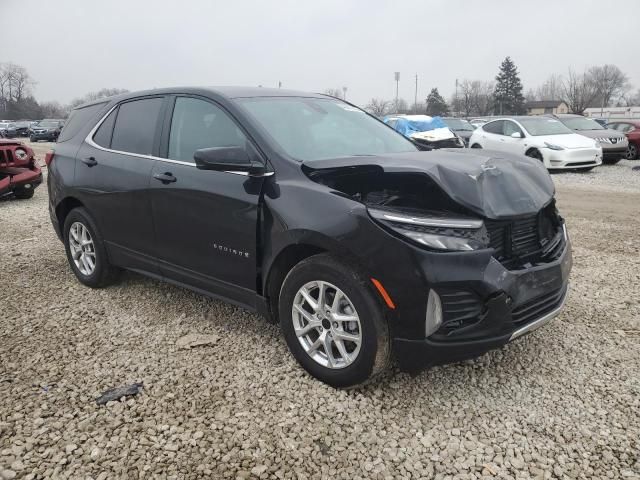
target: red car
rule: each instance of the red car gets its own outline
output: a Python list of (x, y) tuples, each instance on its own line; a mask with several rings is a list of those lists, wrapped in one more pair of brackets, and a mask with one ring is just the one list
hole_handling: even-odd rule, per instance
[(632, 120), (612, 120), (607, 124), (607, 128), (616, 130), (625, 134), (629, 143), (626, 158), (630, 160), (638, 159), (638, 153), (640, 150), (640, 119), (634, 119)]
[(42, 174), (41, 169), (36, 162), (33, 150), (20, 141), (8, 140), (0, 139), (0, 198), (13, 193), (16, 198), (23, 199), (27, 199), (32, 197), (35, 189), (42, 181)]

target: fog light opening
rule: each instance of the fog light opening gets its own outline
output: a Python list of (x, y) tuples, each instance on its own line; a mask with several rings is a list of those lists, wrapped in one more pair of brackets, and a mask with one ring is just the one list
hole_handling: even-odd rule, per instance
[(432, 288), (429, 292), (426, 312), (425, 329), (425, 336), (428, 337), (438, 330), (442, 323), (442, 304), (439, 296)]

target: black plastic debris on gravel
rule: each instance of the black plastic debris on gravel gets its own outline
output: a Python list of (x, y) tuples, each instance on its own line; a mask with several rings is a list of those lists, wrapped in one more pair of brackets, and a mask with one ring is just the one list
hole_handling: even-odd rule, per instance
[(135, 383), (130, 385), (112, 388), (104, 392), (101, 396), (96, 399), (96, 403), (99, 405), (104, 405), (110, 401), (114, 401), (118, 400), (123, 397), (132, 396), (136, 395), (141, 392), (144, 383)]

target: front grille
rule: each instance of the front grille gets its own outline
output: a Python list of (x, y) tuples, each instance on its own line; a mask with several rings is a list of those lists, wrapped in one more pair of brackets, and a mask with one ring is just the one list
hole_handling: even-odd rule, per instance
[(473, 292), (465, 290), (439, 290), (438, 292), (442, 303), (443, 323), (440, 332), (446, 334), (452, 331), (474, 323), (479, 320), (483, 312), (483, 303), (479, 296)]
[(0, 164), (8, 164), (6, 165), (13, 163), (13, 152), (10, 150), (4, 150), (0, 149)]
[(512, 319), (515, 325), (518, 325), (527, 323), (541, 317), (557, 308), (561, 302), (567, 288), (561, 288), (530, 300), (515, 307), (512, 311)]
[(553, 202), (535, 215), (518, 219), (501, 221), (487, 220), (486, 225), (490, 241), (490, 245), (494, 250), (494, 257), (508, 268), (519, 268), (553, 260), (557, 258), (562, 253), (564, 245), (564, 238), (561, 221)]

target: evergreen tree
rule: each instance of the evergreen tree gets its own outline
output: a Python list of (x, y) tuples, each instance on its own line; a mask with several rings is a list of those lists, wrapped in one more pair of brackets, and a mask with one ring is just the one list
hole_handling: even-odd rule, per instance
[(517, 68), (510, 57), (506, 57), (500, 67), (499, 73), (496, 77), (496, 85), (494, 94), (495, 104), (495, 112), (500, 115), (515, 114), (525, 114), (523, 88), (518, 73)]
[(426, 101), (426, 114), (432, 116), (444, 116), (448, 114), (449, 110), (448, 104), (445, 100), (439, 93), (437, 88), (433, 88), (429, 94)]

